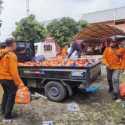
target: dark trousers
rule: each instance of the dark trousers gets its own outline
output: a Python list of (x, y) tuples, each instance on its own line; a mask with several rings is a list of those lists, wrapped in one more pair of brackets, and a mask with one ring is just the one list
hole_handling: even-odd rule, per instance
[(2, 112), (5, 116), (5, 118), (7, 118), (11, 117), (12, 110), (15, 103), (15, 99), (17, 88), (13, 81), (11, 80), (0, 80), (0, 82), (3, 88), (4, 92), (2, 102), (1, 108)]
[(114, 93), (117, 93), (118, 95), (119, 91), (119, 84), (120, 80), (119, 82), (120, 76), (121, 71), (119, 70), (112, 70), (108, 68), (107, 69), (107, 78), (109, 86), (109, 88), (112, 88)]
[(112, 70), (108, 68), (107, 69), (107, 76), (108, 84), (110, 88), (113, 88), (113, 83), (112, 78), (113, 74), (113, 70)]

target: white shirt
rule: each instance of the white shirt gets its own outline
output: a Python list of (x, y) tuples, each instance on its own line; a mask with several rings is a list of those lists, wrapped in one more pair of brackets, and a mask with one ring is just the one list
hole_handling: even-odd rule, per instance
[[(77, 60), (78, 57), (77, 52), (78, 51), (74, 51), (72, 55), (71, 54), (70, 59), (75, 60)], [(68, 55), (70, 53), (71, 49), (71, 48), (72, 47), (68, 48), (67, 53), (68, 51)]]

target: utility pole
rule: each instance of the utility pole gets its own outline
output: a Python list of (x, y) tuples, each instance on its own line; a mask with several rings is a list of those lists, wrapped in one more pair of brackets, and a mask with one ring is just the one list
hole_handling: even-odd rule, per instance
[(114, 22), (114, 25), (116, 25), (116, 20), (117, 8), (114, 8), (113, 12), (114, 10), (113, 14), (114, 18), (113, 16), (114, 20), (113, 18)]
[(30, 4), (29, 0), (26, 0), (26, 13), (28, 17), (30, 13)]

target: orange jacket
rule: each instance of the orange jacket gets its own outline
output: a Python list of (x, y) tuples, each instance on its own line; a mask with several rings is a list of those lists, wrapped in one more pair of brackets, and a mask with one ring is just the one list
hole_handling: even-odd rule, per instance
[(122, 48), (119, 48), (115, 50), (114, 51), (111, 47), (107, 47), (104, 52), (103, 55), (103, 63), (110, 69), (122, 69), (122, 57), (121, 59), (122, 52)]
[(16, 55), (12, 52), (8, 51), (10, 50), (5, 49), (1, 49), (0, 52), (0, 80), (13, 80), (17, 86), (24, 85), (21, 79), (20, 78), (19, 74), (18, 74), (17, 59)]

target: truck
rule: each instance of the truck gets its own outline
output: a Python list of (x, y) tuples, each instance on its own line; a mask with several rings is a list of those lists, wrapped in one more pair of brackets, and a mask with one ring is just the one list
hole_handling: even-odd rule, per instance
[(50, 100), (58, 102), (62, 101), (67, 97), (72, 96), (75, 90), (77, 90), (80, 85), (83, 84), (85, 89), (91, 86), (92, 82), (98, 78), (100, 76), (101, 72), (101, 63), (99, 62), (97, 63), (90, 65), (92, 66), (82, 67), (64, 67), (66, 66), (60, 67), (50, 67), (38, 66), (34, 67), (30, 66), (28, 67), (23, 66), (19, 67), (19, 69), (20, 75), (23, 80), (27, 80), (28, 82), (27, 81), (29, 87), (39, 88), (42, 92), (43, 89), (46, 97), (47, 96)]
[[(27, 81), (27, 86), (30, 88), (37, 88), (42, 91), (43, 91), (46, 97), (52, 101), (59, 102), (63, 101), (66, 97), (71, 97), (81, 84), (83, 85), (85, 89), (89, 87), (90, 87), (94, 80), (96, 80), (101, 74), (101, 61), (97, 61), (89, 65), (81, 67), (73, 66), (19, 66), (19, 73), (21, 78), (25, 81)], [(24, 46), (26, 47), (26, 50), (27, 54), (31, 54), (31, 56), (34, 56), (35, 48), (33, 44), (30, 44), (30, 42), (21, 42), (23, 41), (17, 43), (18, 48)]]

